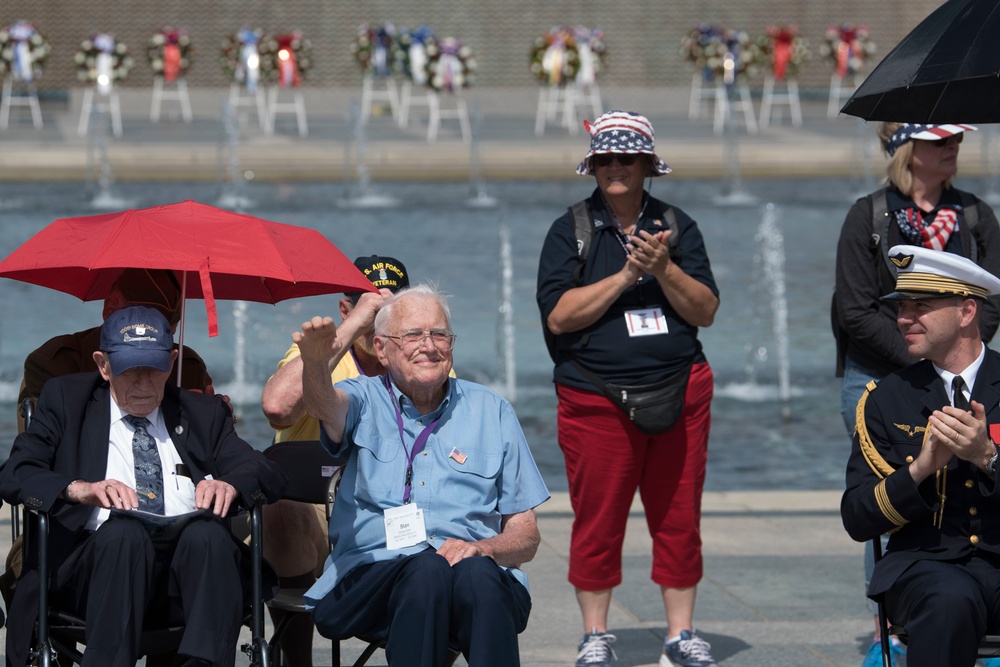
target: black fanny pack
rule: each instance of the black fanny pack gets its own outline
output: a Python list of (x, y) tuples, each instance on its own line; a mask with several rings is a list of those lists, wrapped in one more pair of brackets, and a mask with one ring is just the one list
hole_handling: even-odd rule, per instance
[(675, 425), (683, 411), (687, 385), (689, 380), (692, 363), (687, 363), (685, 367), (661, 382), (645, 385), (627, 385), (605, 382), (595, 374), (574, 359), (572, 363), (590, 382), (600, 389), (609, 400), (625, 412), (629, 419), (639, 430), (648, 435), (655, 435), (668, 431)]

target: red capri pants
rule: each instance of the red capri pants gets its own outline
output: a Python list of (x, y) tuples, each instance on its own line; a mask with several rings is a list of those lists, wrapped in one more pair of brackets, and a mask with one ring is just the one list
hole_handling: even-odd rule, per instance
[(558, 384), (558, 438), (565, 460), (574, 517), (570, 549), (569, 582), (580, 590), (595, 591), (614, 588), (622, 582), (622, 547), (629, 510), (638, 487), (653, 545), (651, 578), (657, 584), (671, 588), (695, 587), (703, 575), (700, 530), (701, 499), (705, 476), (710, 422), (710, 406), (714, 390), (713, 374), (707, 362), (693, 365), (681, 417), (669, 432), (649, 437), (640, 431), (603, 395)]

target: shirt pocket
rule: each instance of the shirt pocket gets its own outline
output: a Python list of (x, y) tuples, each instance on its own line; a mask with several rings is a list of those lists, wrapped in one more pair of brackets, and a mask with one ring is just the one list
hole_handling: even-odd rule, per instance
[(359, 424), (352, 439), (357, 449), (357, 475), (355, 487), (355, 494), (358, 499), (372, 504), (381, 506), (395, 498), (401, 501), (405, 482), (405, 457), (401, 455), (402, 446), (398, 438), (383, 438), (377, 429), (368, 424)]
[(463, 451), (466, 457), (463, 464), (448, 456), (449, 473), (446, 486), (460, 491), (461, 497), (468, 498), (480, 498), (487, 499), (487, 503), (491, 506), (496, 503), (497, 493), (497, 480), (499, 476), (503, 459), (502, 455), (473, 450)]

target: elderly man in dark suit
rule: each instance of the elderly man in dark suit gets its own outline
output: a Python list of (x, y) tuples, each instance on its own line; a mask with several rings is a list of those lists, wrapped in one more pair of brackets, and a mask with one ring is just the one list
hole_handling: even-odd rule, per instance
[[(52, 513), (51, 543), (54, 599), (62, 606), (87, 619), (87, 637), (83, 667), (126, 667), (136, 663), (140, 634), (146, 621), (182, 622), (185, 628), (179, 652), (206, 665), (233, 666), (243, 607), (242, 551), (221, 520), (237, 499), (248, 505), (278, 499), (287, 480), (235, 433), (230, 410), (220, 399), (166, 385), (176, 354), (167, 320), (154, 308), (133, 306), (114, 312), (102, 326), (100, 349), (93, 354), (99, 371), (54, 378), (46, 383), (29, 429), (15, 440), (9, 459), (0, 469), (0, 498)], [(8, 664), (23, 665), (38, 611), (36, 555), (30, 547), (11, 607), (7, 646)], [(170, 516), (174, 537), (154, 541), (152, 525), (166, 520), (148, 514)]]
[(982, 305), (987, 297), (1000, 294), (1000, 279), (962, 256), (915, 246), (895, 246), (889, 255), (898, 270), (895, 292), (882, 298), (899, 301), (897, 322), (912, 356), (923, 360), (870, 384), (858, 405), (858, 419), (841, 508), (844, 525), (854, 540), (865, 541), (890, 532), (887, 555), (877, 563), (867, 594), (873, 598), (884, 596), (889, 618), (906, 629), (910, 644), (907, 654), (908, 667), (972, 667), (976, 662), (977, 645), (985, 634), (1000, 631), (1000, 489), (996, 481), (1000, 434), (1000, 354), (985, 347), (979, 323)]

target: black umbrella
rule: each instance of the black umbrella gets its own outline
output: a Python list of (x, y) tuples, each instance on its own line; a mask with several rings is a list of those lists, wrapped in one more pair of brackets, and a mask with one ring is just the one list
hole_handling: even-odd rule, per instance
[(866, 119), (921, 123), (1000, 123), (1000, 48), (997, 36), (1000, 29), (1000, 0), (948, 0), (917, 26), (883, 59), (842, 108), (841, 112)]

